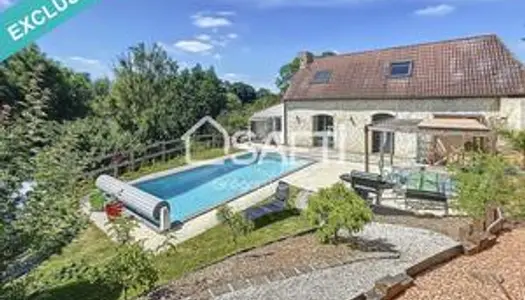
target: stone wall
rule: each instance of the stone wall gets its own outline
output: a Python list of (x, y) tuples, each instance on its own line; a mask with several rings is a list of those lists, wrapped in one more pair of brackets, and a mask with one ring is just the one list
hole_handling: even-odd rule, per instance
[[(335, 149), (343, 149), (348, 152), (364, 154), (364, 125), (371, 123), (373, 115), (383, 113), (390, 114), (397, 118), (410, 119), (423, 119), (432, 118), (435, 113), (459, 113), (482, 114), (488, 117), (500, 116), (500, 100), (495, 98), (484, 98), (480, 99), (426, 99), (404, 100), (303, 100), (285, 101), (287, 118), (286, 127), (288, 131), (288, 145), (307, 147), (312, 146), (313, 116), (324, 114), (334, 117), (334, 131)], [(416, 158), (417, 152), (418, 139), (416, 134), (395, 133), (395, 157)], [(505, 105), (510, 106), (517, 104), (510, 101)]]
[(521, 129), (525, 128), (525, 111), (524, 113), (525, 105), (525, 98), (503, 98), (499, 101), (501, 101), (501, 106), (500, 111), (502, 117), (506, 118), (506, 123), (509, 129)]

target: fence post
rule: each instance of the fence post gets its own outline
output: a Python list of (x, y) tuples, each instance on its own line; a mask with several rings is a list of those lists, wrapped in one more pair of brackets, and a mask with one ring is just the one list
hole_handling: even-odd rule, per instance
[(130, 155), (130, 161), (131, 171), (135, 171), (135, 165), (134, 154), (134, 150), (131, 150)]
[(162, 158), (165, 163), (166, 161), (166, 141), (162, 141)]
[(118, 173), (119, 169), (118, 164), (114, 163), (113, 176), (113, 177), (117, 178), (119, 174)]
[(218, 147), (216, 145), (216, 139), (214, 134), (212, 134), (212, 141), (211, 146), (212, 144), (211, 148), (214, 148)]

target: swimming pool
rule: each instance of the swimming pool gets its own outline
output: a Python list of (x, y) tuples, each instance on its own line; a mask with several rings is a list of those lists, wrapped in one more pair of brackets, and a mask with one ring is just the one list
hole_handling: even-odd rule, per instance
[(276, 153), (262, 153), (259, 158), (252, 152), (223, 160), (220, 164), (208, 164), (162, 177), (132, 184), (137, 188), (168, 202), (171, 207), (171, 222), (183, 222), (263, 186), (312, 163), (314, 161), (298, 158), (293, 158)]

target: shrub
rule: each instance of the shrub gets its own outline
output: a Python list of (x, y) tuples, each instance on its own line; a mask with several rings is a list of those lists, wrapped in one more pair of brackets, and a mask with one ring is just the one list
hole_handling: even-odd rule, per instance
[(329, 188), (322, 189), (310, 197), (308, 207), (305, 213), (308, 220), (313, 226), (319, 226), (317, 233), (322, 243), (333, 242), (337, 243), (339, 238), (338, 234), (341, 229), (347, 230), (350, 234), (358, 232), (362, 230), (365, 224), (371, 221), (373, 216), (372, 212), (365, 202), (357, 194), (350, 190), (342, 183), (338, 183)]
[(105, 202), (105, 198), (102, 192), (98, 190), (96, 190), (91, 193), (89, 197), (89, 201), (91, 208), (92, 211), (100, 212), (104, 211)]
[(158, 279), (158, 271), (155, 269), (153, 261), (153, 255), (149, 252), (144, 251), (139, 243), (121, 245), (118, 249), (116, 254), (109, 262), (106, 267), (105, 274), (105, 281), (122, 289), (124, 299), (127, 299), (128, 291), (133, 290), (134, 292), (141, 293), (149, 291), (153, 288)]
[(154, 268), (153, 255), (148, 251), (144, 251), (140, 242), (134, 242), (131, 232), (138, 225), (134, 220), (127, 217), (120, 217), (112, 222), (110, 229), (112, 237), (116, 239), (120, 244), (116, 254), (107, 264), (105, 267), (104, 275), (102, 279), (106, 285), (113, 286), (122, 289), (125, 300), (127, 297), (127, 292), (130, 290), (140, 293), (151, 290), (158, 279), (158, 271)]
[(135, 220), (131, 219), (126, 216), (121, 216), (110, 222), (109, 233), (112, 238), (122, 245), (127, 244), (133, 242), (132, 231), (139, 226), (138, 225)]
[(471, 160), (467, 166), (452, 166), (451, 169), (457, 187), (456, 206), (462, 211), (472, 217), (480, 217), (484, 215), (486, 205), (493, 204), (503, 206), (507, 205), (516, 195), (515, 191), (516, 187), (516, 178), (506, 173), (508, 166), (502, 157), (497, 155), (482, 154), (478, 154)]
[(225, 205), (219, 207), (217, 211), (217, 217), (220, 222), (227, 225), (230, 229), (232, 234), (232, 238), (235, 244), (238, 239), (238, 237), (247, 235), (249, 233), (254, 230), (254, 223), (251, 221), (246, 219), (242, 214), (238, 212), (234, 212), (229, 206)]

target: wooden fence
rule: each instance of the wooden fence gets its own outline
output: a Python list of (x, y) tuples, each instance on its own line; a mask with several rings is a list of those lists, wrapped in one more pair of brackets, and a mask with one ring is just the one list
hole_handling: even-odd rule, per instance
[[(185, 141), (180, 139), (164, 141), (157, 142), (141, 148), (117, 152), (105, 155), (94, 159), (91, 166), (85, 174), (87, 178), (95, 178), (103, 174), (108, 174), (117, 177), (125, 171), (134, 171), (144, 165), (160, 161), (166, 161), (173, 158), (185, 155)], [(200, 135), (192, 137), (191, 151), (218, 148), (222, 148), (224, 144), (224, 140), (222, 136), (209, 134), (210, 135)]]

